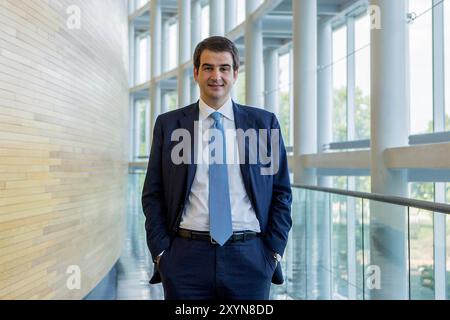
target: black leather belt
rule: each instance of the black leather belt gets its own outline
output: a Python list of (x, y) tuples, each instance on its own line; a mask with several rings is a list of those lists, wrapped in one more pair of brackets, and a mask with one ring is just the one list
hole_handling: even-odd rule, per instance
[[(188, 230), (184, 229), (179, 229), (178, 234), (180, 237), (195, 240), (200, 240), (207, 241), (213, 244), (217, 244), (217, 242), (210, 236), (209, 232), (195, 231)], [(240, 231), (238, 232), (234, 232), (227, 242), (241, 242), (253, 239), (261, 235), (257, 232), (251, 231)]]

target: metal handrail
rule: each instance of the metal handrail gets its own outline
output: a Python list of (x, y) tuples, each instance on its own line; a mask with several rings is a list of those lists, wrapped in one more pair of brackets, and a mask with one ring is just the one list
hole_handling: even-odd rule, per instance
[(403, 206), (416, 208), (439, 213), (450, 214), (450, 205), (445, 204), (412, 199), (395, 196), (384, 195), (380, 194), (373, 193), (369, 193), (354, 191), (349, 191), (340, 189), (321, 187), (315, 186), (311, 186), (292, 184), (292, 187), (315, 191), (328, 193), (341, 195), (370, 200), (398, 205)]

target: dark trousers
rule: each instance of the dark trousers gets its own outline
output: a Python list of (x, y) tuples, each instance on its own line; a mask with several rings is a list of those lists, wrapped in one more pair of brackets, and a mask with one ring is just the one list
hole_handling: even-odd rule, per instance
[(219, 299), (242, 300), (267, 300), (269, 296), (272, 276), (276, 267), (276, 263), (270, 251), (264, 244), (260, 237), (240, 242), (227, 243), (222, 247), (203, 240), (194, 240), (176, 237), (169, 248), (164, 253), (159, 262), (159, 271), (161, 275), (166, 300), (214, 300)]

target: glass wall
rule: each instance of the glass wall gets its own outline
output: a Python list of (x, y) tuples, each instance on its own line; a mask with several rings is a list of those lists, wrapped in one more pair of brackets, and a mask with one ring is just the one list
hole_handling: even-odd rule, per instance
[[(414, 208), (410, 208), (409, 214), (410, 228), (410, 285), (411, 299), (434, 299), (434, 242), (433, 219), (433, 213), (425, 210)], [(426, 201), (434, 201), (434, 183), (424, 183), (414, 182), (409, 184), (409, 194), (411, 198)]]
[(332, 264), (332, 294), (334, 299), (339, 299), (348, 298), (349, 285), (348, 284), (349, 275), (348, 264), (347, 214), (347, 204), (346, 197), (338, 195), (331, 195), (331, 212), (332, 234), (331, 246)]
[(432, 0), (409, 0), (409, 12), (418, 18), (409, 23), (410, 66), (410, 127), (411, 134), (416, 134), (429, 133), (433, 132), (433, 49), (432, 11), (428, 9), (432, 8)]

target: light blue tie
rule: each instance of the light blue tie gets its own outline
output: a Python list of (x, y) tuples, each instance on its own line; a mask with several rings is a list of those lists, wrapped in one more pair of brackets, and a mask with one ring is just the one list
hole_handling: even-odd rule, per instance
[[(218, 129), (223, 139), (223, 145), (215, 148), (222, 147), (223, 159), (215, 159), (220, 163), (209, 163), (209, 203), (210, 225), (210, 236), (222, 247), (232, 234), (232, 225), (231, 210), (229, 190), (228, 176), (226, 160), (226, 146), (224, 130), (221, 120), (222, 120), (222, 115), (217, 112), (213, 112), (210, 117), (215, 121), (211, 129)], [(210, 148), (210, 156), (212, 150)]]

